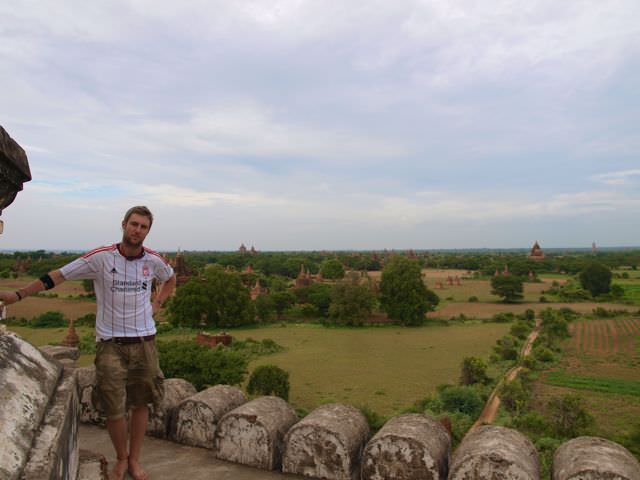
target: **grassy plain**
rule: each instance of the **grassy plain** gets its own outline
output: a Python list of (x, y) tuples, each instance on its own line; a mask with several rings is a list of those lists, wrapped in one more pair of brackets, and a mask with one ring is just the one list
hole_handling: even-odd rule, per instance
[(445, 383), (456, 383), (459, 377), (462, 359), (467, 356), (487, 358), (496, 340), (507, 332), (510, 326), (506, 324), (483, 324), (444, 326), (429, 326), (413, 328), (377, 327), (354, 329), (325, 327), (307, 324), (288, 324), (252, 329), (238, 329), (230, 332), (235, 338), (261, 340), (269, 337), (287, 349), (282, 352), (260, 358), (249, 365), (250, 371), (262, 364), (274, 364), (290, 372), (290, 402), (295, 406), (310, 410), (323, 403), (340, 402), (361, 406), (367, 405), (379, 414), (390, 415), (412, 405), (415, 401), (435, 392), (437, 385)]

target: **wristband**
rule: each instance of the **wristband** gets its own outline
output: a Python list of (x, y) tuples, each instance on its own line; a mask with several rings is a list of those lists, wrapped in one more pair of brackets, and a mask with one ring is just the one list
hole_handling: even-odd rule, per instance
[(42, 276), (38, 279), (42, 282), (46, 290), (47, 290), (51, 289), (55, 287), (55, 283), (48, 273)]
[(15, 293), (18, 298), (18, 301), (20, 301), (24, 298), (23, 297), (19, 290), (16, 290)]

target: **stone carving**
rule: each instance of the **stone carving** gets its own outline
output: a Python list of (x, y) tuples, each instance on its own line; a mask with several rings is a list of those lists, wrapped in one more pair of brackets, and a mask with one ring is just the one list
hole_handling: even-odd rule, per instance
[(597, 437), (582, 436), (568, 441), (560, 446), (555, 453), (553, 461), (552, 480), (597, 480), (601, 479), (634, 480), (640, 479), (640, 463), (628, 450), (616, 443)]
[(405, 414), (391, 419), (383, 427), (371, 440), (367, 445), (364, 452), (362, 462), (362, 480), (389, 480), (412, 479), (438, 479), (443, 480), (447, 478), (448, 464), (451, 451), (451, 438), (444, 426), (438, 421), (431, 417), (419, 414)]
[(146, 434), (162, 438), (166, 438), (168, 432), (170, 420), (173, 413), (173, 409), (183, 400), (193, 395), (197, 392), (194, 386), (186, 380), (177, 378), (173, 378), (164, 380), (164, 395), (161, 402), (158, 406), (151, 406), (149, 410), (149, 419)]
[(281, 465), (285, 435), (291, 426), (297, 422), (297, 416), (293, 408), (281, 398), (272, 396), (264, 396), (246, 403), (223, 416), (217, 427), (214, 440), (216, 455), (219, 459), (269, 470), (279, 469)]
[(285, 438), (285, 448), (282, 465), (283, 472), (299, 474), (310, 477), (337, 480), (354, 480), (359, 478), (359, 467), (361, 454), (369, 435), (369, 429), (366, 419), (360, 411), (354, 407), (338, 404), (327, 404), (316, 409), (290, 429)]
[(180, 402), (174, 409), (169, 426), (169, 439), (184, 444), (212, 449), (214, 445), (214, 438), (217, 425), (223, 415), (246, 402), (246, 398), (242, 391), (236, 387), (225, 385), (216, 385), (187, 398)]
[(507, 480), (539, 480), (539, 461), (535, 447), (524, 435), (515, 430), (503, 427), (486, 425), (480, 427), (465, 437), (456, 451), (452, 461), (450, 469), (449, 480), (482, 480), (496, 478)]

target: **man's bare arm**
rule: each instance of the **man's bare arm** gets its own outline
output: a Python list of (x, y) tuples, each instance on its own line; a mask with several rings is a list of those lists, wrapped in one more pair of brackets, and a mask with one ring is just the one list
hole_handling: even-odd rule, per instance
[(35, 280), (24, 287), (15, 291), (0, 291), (0, 301), (7, 305), (15, 303), (29, 296), (44, 290), (52, 288), (64, 282), (65, 279), (60, 270), (53, 270), (39, 279)]
[(159, 291), (152, 304), (153, 310), (155, 312), (162, 307), (175, 288), (176, 284), (176, 276), (175, 274), (163, 283)]

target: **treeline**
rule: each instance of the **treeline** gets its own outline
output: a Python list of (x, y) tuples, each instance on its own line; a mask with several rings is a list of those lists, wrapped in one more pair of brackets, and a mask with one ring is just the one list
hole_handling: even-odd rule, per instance
[[(497, 270), (502, 271), (506, 265), (514, 275), (527, 275), (530, 271), (536, 274), (540, 273), (563, 272), (569, 274), (575, 274), (583, 270), (587, 264), (595, 260), (611, 268), (627, 267), (636, 270), (640, 264), (640, 249), (605, 251), (594, 253), (583, 251), (566, 251), (559, 253), (550, 253), (542, 260), (531, 261), (524, 252), (508, 252), (484, 251), (480, 252), (376, 251), (348, 251), (270, 252), (243, 253), (237, 252), (189, 251), (183, 252), (186, 264), (193, 271), (202, 272), (207, 265), (214, 264), (241, 270), (251, 267), (266, 276), (277, 275), (294, 279), (299, 273), (302, 265), (312, 274), (317, 274), (323, 262), (329, 259), (337, 259), (347, 270), (372, 271), (380, 271), (388, 260), (395, 256), (408, 256), (427, 268), (462, 269), (479, 272), (484, 275), (491, 275)], [(28, 275), (37, 276), (62, 266), (77, 257), (79, 253), (62, 252), (57, 253), (39, 250), (33, 251), (0, 254), (0, 272), (12, 273), (23, 269)], [(176, 252), (170, 252), (166, 255), (170, 258), (175, 258)]]

